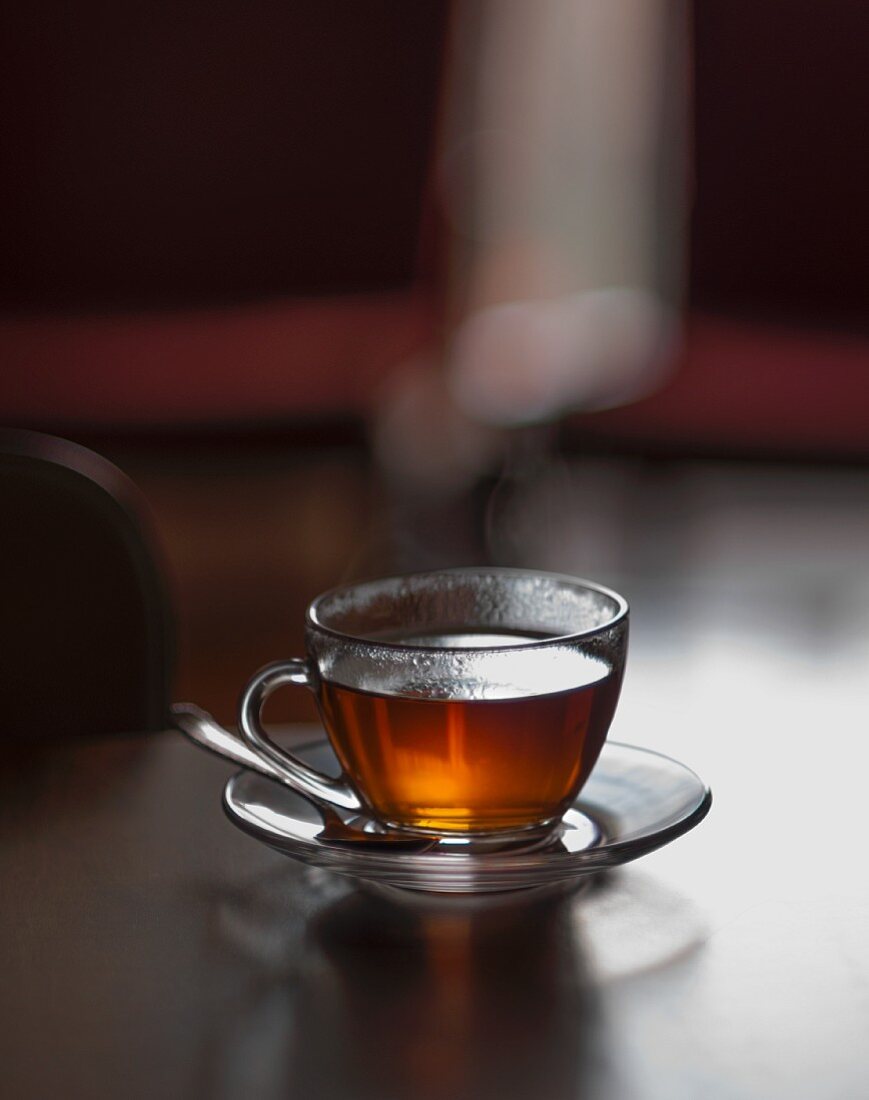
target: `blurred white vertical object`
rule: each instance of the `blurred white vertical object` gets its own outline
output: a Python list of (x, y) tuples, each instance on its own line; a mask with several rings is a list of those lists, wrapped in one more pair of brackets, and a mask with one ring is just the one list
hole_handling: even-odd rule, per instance
[(477, 5), (459, 6), (444, 154), (445, 200), (454, 237), (454, 282), (459, 319), (449, 371), (454, 399), (470, 415), (489, 422), (515, 424), (551, 418), (566, 410), (622, 403), (657, 385), (672, 355), (677, 334), (676, 318), (682, 292), (686, 200), (687, 16), (684, 3), (661, 0), (485, 0)]
[[(682, 290), (686, 211), (687, 13), (683, 0), (465, 0), (455, 5), (438, 173), (448, 235), (448, 325), (443, 354), (433, 354), (424, 380), (418, 367), (393, 381), (376, 430), (380, 458), (396, 477), (413, 480), (412, 471), (425, 471), (427, 480), (455, 484), (457, 452), (465, 459), (495, 454), (491, 443), (455, 447), (459, 435), (551, 421), (572, 410), (598, 408), (635, 399), (660, 384), (674, 355)], [(429, 454), (434, 440), (453, 443)], [(427, 408), (422, 420), (405, 410)]]

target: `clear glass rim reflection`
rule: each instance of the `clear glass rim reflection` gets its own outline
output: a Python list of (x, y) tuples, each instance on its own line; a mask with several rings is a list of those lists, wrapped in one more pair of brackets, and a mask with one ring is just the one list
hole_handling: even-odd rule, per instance
[[(627, 619), (629, 611), (628, 601), (617, 592), (599, 583), (567, 574), (544, 570), (491, 566), (470, 566), (428, 570), (368, 579), (334, 587), (317, 596), (309, 605), (306, 612), (306, 623), (308, 627), (333, 638), (395, 651), (430, 653), (436, 648), (438, 652), (472, 653), (505, 650), (518, 652), (574, 643), (594, 638)], [(327, 625), (319, 618), (321, 606), (336, 596), (369, 587), (442, 576), (542, 578), (570, 585), (576, 589), (595, 592), (611, 600), (617, 610), (603, 622), (587, 630), (550, 636), (516, 644), (473, 646), (425, 646), (385, 640), (361, 634), (348, 633)]]

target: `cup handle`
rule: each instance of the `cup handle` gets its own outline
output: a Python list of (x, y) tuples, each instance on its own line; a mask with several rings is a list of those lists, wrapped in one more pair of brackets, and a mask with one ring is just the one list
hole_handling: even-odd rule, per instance
[(302, 659), (291, 659), (272, 663), (259, 670), (247, 684), (241, 696), (238, 716), (239, 734), (256, 757), (270, 765), (284, 783), (314, 801), (347, 810), (362, 810), (362, 802), (344, 777), (333, 779), (309, 767), (276, 745), (266, 734), (261, 721), (261, 712), (266, 699), (278, 688), (292, 683), (313, 688), (314, 680), (309, 663)]

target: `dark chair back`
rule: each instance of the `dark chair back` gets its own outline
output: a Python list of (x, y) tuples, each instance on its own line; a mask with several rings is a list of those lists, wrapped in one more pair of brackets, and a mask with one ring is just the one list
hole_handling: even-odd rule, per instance
[(143, 501), (134, 485), (111, 462), (78, 445), (37, 432), (0, 431), (0, 685), (0, 736), (17, 740), (157, 729), (167, 726), (174, 639), (171, 613)]

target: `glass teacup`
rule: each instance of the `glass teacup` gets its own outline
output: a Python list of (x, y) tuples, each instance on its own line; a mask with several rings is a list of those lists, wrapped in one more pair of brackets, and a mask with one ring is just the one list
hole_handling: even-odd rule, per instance
[[(551, 828), (574, 800), (598, 758), (615, 711), (623, 676), (628, 630), (628, 605), (621, 596), (594, 583), (537, 571), (481, 567), (446, 570), (382, 579), (334, 589), (311, 602), (306, 617), (306, 658), (277, 661), (258, 672), (244, 689), (239, 706), (239, 731), (254, 753), (272, 765), (289, 785), (321, 804), (366, 812), (385, 826), (446, 836), (501, 836)], [(273, 743), (262, 728), (261, 711), (265, 699), (280, 685), (303, 684), (314, 692), (322, 720), (344, 775), (336, 780), (316, 772)]]

